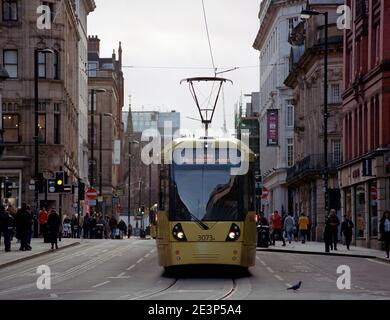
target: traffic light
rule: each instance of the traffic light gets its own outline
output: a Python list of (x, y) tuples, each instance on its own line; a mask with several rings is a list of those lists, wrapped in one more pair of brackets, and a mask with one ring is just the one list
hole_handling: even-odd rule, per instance
[(13, 183), (10, 181), (5, 181), (5, 198), (8, 199), (12, 197), (12, 189)]
[(139, 216), (144, 216), (145, 214), (145, 206), (141, 206), (139, 209)]
[(64, 193), (65, 175), (65, 173), (63, 172), (56, 172), (55, 174), (55, 178), (53, 179), (48, 179), (47, 182), (47, 187), (48, 193)]

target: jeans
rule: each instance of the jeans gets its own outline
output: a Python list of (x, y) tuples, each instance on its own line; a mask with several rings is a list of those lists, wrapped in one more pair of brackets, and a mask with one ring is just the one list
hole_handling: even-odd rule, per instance
[(289, 242), (293, 241), (294, 237), (294, 231), (292, 230), (290, 231), (286, 231), (287, 238)]
[(300, 240), (301, 238), (303, 244), (304, 242), (305, 244), (307, 235), (307, 230), (301, 230), (299, 231), (300, 235)]

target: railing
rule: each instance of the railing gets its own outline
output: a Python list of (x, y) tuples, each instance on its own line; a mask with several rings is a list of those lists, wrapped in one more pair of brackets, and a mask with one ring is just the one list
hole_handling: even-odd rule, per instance
[[(323, 154), (316, 154), (314, 155), (310, 155), (298, 162), (292, 167), (287, 170), (287, 180), (291, 180), (299, 176), (304, 174), (309, 173), (317, 174), (324, 170), (324, 158)], [(341, 155), (337, 154), (328, 154), (328, 168), (330, 171), (334, 170), (343, 163)]]

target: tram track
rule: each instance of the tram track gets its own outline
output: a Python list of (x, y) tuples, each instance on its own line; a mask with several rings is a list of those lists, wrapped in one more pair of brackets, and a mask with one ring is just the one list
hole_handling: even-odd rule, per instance
[(170, 285), (166, 287), (153, 292), (151, 292), (147, 294), (141, 296), (135, 297), (128, 299), (129, 300), (143, 300), (146, 298), (150, 298), (154, 296), (160, 295), (162, 293), (166, 292), (170, 289), (176, 285), (179, 280), (180, 279), (175, 279), (174, 281), (170, 283)]
[(223, 300), (227, 300), (233, 296), (236, 292), (238, 288), (237, 281), (235, 279), (231, 279), (233, 284), (228, 292), (223, 296), (217, 299), (218, 301)]

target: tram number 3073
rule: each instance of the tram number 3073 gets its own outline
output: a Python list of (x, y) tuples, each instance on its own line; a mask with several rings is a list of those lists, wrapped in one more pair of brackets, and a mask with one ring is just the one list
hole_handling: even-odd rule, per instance
[(207, 241), (214, 241), (216, 240), (214, 236), (212, 235), (198, 235), (198, 241), (206, 242)]

